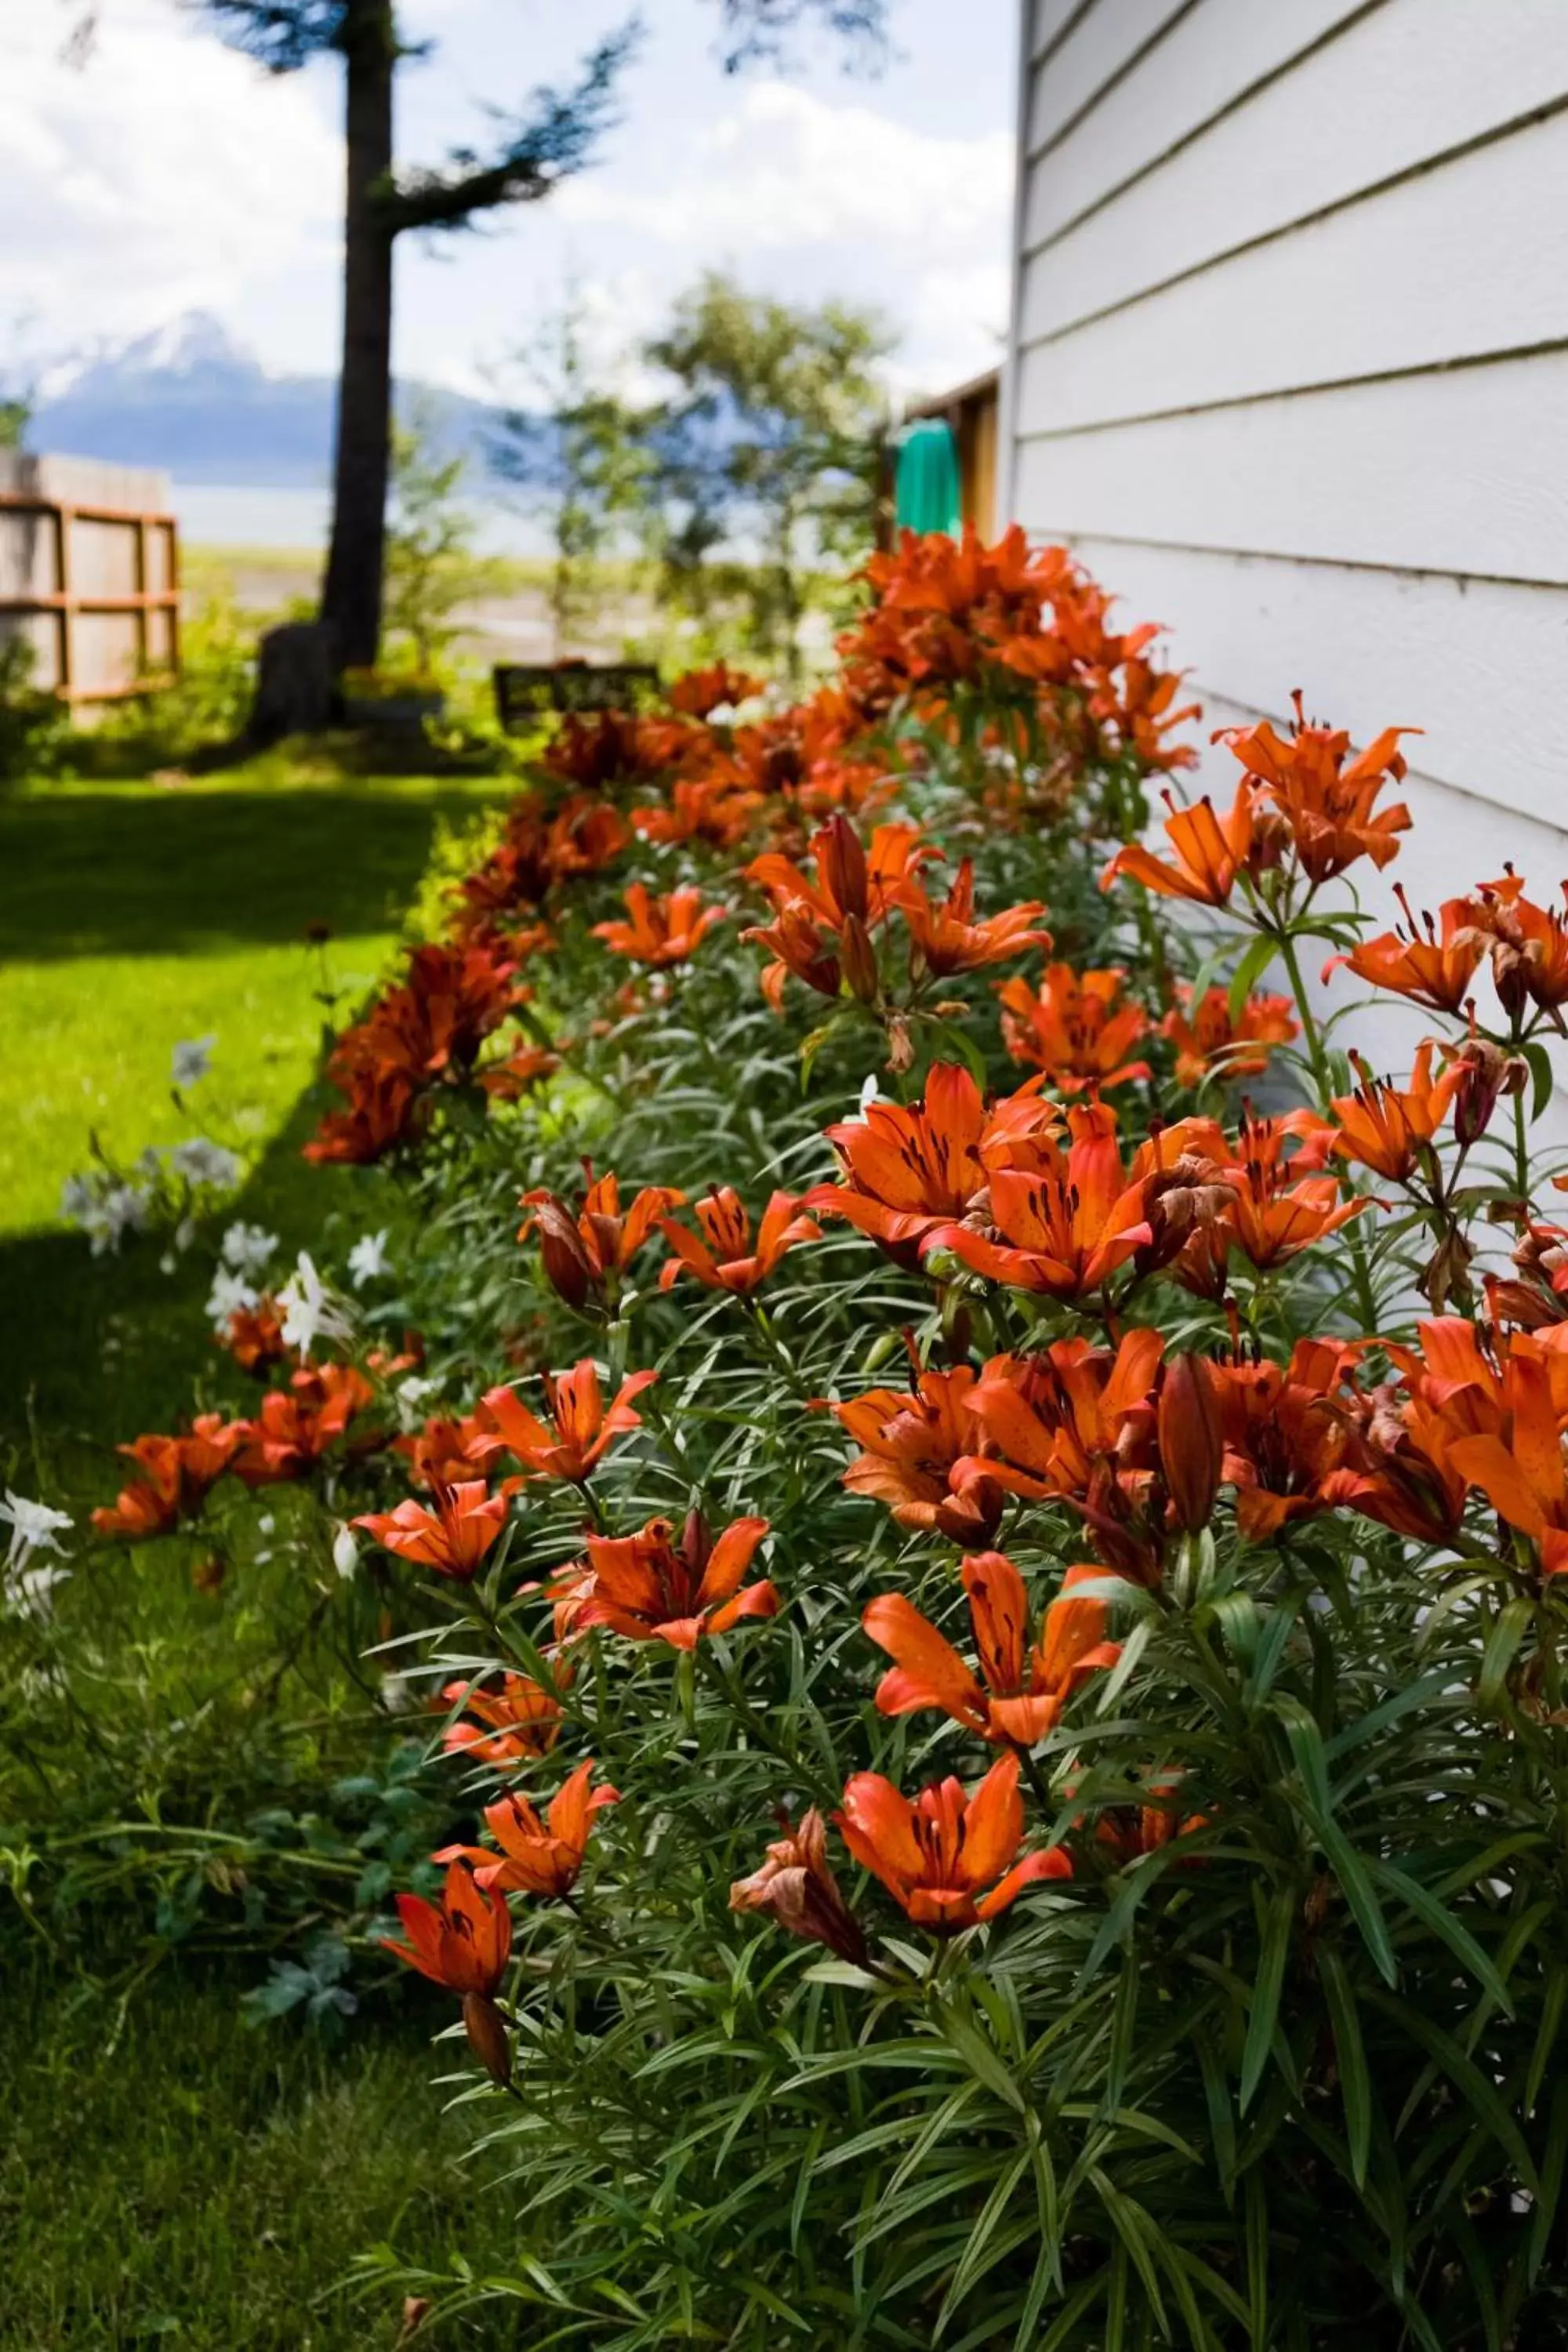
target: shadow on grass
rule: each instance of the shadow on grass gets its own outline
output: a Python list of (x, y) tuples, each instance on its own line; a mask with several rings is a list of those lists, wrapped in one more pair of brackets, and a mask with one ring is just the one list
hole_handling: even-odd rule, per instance
[(468, 821), (496, 792), (456, 782), (420, 784), (366, 778), (295, 790), (231, 785), (152, 792), (80, 788), (0, 802), (0, 955), (35, 962), (81, 956), (221, 951), (228, 944), (291, 942), (319, 921), (341, 937), (395, 928), (427, 862), (437, 824)]
[[(346, 2290), (357, 2256), (391, 2239), (409, 2263), (447, 2273), (451, 2249), (459, 2248), (482, 2271), (503, 2271), (516, 2253), (515, 2197), (463, 2164), (472, 2126), (447, 2112), (432, 2082), (450, 2062), (429, 2041), (450, 2008), (422, 1988), (394, 1986), (354, 2021), (342, 2049), (329, 2049), (293, 2020), (265, 2032), (246, 2029), (239, 2003), (257, 1970), (171, 1959), (120, 2009), (111, 1998), (57, 1974), (13, 1932), (0, 1942), (6, 1987), (0, 2044), (7, 2087), (7, 2130), (0, 2143), (0, 2202), (8, 2254), (5, 2293), (0, 2299), (0, 2352), (174, 2342), (185, 2352), (390, 2352), (404, 2340), (401, 2285), (390, 2278), (362, 2296)], [(494, 2352), (524, 2340), (517, 2306), (500, 2306), (420, 2332), (420, 2346)]]
[(319, 1081), (300, 1096), (286, 1125), (275, 1135), (244, 1190), (169, 1273), (162, 1272), (158, 1243), (132, 1236), (120, 1255), (94, 1259), (80, 1233), (47, 1232), (0, 1237), (0, 1290), (7, 1343), (0, 1352), (0, 1484), (5, 1483), (6, 1451), (18, 1450), (14, 1482), (25, 1486), (35, 1442), (48, 1453), (55, 1478), (69, 1491), (106, 1500), (116, 1480), (115, 1444), (145, 1430), (180, 1426), (193, 1410), (193, 1396), (233, 1408), (243, 1385), (230, 1360), (214, 1345), (205, 1309), (218, 1233), (232, 1218), (260, 1224), (279, 1236), (279, 1265), (286, 1267), (300, 1246), (317, 1250), (334, 1227), (348, 1238), (389, 1219), (391, 1205), (376, 1171), (312, 1166), (300, 1151), (333, 1095)]

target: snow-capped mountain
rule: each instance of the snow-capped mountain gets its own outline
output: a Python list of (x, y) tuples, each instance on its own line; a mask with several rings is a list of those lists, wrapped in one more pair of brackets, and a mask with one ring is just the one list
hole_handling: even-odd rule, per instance
[[(334, 385), (330, 378), (269, 374), (213, 315), (195, 310), (128, 341), (81, 352), (44, 371), (28, 439), (35, 449), (166, 469), (178, 481), (272, 488), (316, 487), (330, 476)], [(479, 456), (494, 413), (481, 404), (443, 390), (402, 383), (397, 391), (401, 408), (416, 394), (443, 439)]]

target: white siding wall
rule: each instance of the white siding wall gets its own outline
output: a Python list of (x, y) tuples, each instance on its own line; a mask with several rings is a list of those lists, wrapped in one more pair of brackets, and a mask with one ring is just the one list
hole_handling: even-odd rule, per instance
[[(1406, 793), (1417, 826), (1396, 866), (1419, 904), (1494, 873), (1509, 855), (1547, 897), (1568, 865), (1568, 0), (1023, 0), (1018, 246), (1004, 502), (1035, 538), (1068, 540), (1121, 599), (1124, 617), (1162, 619), (1215, 726), (1288, 713), (1289, 689), (1362, 741), (1387, 721), (1424, 726)], [(1205, 751), (1205, 780), (1228, 782), (1235, 762)]]

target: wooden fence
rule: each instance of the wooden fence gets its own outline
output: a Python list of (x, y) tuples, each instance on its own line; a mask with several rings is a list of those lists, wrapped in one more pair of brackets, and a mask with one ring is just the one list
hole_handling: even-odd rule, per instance
[(179, 549), (165, 476), (84, 459), (0, 456), (0, 641), (20, 635), (34, 647), (33, 683), (75, 706), (104, 703), (135, 694), (178, 669), (179, 655)]

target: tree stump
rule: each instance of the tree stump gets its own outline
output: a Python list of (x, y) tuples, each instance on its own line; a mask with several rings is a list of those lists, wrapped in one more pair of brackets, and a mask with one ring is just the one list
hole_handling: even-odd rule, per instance
[(292, 734), (322, 732), (339, 714), (331, 632), (320, 622), (287, 623), (266, 633), (259, 641), (256, 696), (243, 738), (251, 748), (266, 748)]

